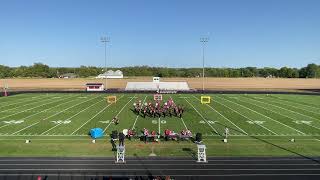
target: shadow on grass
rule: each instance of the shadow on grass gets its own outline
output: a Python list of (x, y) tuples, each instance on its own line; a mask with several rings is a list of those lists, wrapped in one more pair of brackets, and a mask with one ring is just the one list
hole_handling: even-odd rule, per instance
[(197, 157), (196, 155), (197, 155), (195, 151), (194, 151), (190, 148), (182, 148), (182, 151), (186, 152), (186, 153), (194, 159), (195, 159), (196, 161)]
[(296, 152), (294, 151), (281, 146), (273, 143), (271, 142), (256, 136), (253, 136), (245, 134), (241, 131), (232, 127), (224, 125), (218, 122), (215, 123), (221, 126), (226, 127), (232, 130), (247, 136), (251, 138), (262, 142), (273, 146), (279, 149), (283, 150), (300, 157), (310, 160), (319, 164), (320, 164), (320, 161), (311, 157), (304, 155), (298, 152)]

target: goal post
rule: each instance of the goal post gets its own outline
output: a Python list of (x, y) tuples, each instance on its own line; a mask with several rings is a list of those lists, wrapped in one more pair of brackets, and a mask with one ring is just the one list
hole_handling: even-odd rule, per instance
[(106, 97), (107, 103), (111, 104), (112, 103), (116, 103), (117, 99), (117, 97), (115, 96), (108, 96)]
[(201, 103), (204, 104), (210, 104), (211, 102), (211, 97), (209, 96), (201, 96)]

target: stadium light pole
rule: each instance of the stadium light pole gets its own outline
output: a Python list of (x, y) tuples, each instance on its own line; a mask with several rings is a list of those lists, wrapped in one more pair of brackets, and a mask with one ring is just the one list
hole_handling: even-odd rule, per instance
[(204, 67), (205, 55), (205, 47), (206, 43), (210, 40), (209, 39), (208, 37), (202, 37), (201, 36), (200, 41), (202, 44), (202, 63), (203, 67), (202, 76), (202, 91), (204, 92), (205, 87), (204, 86), (204, 80), (205, 74), (204, 76), (205, 71)]
[(105, 76), (106, 74), (105, 81), (105, 90), (107, 90), (107, 56), (106, 58), (107, 54), (107, 50), (106, 46), (107, 48), (107, 43), (110, 42), (110, 38), (105, 36), (102, 36), (100, 39), (101, 42), (104, 43), (104, 48), (105, 52), (104, 50), (105, 65)]

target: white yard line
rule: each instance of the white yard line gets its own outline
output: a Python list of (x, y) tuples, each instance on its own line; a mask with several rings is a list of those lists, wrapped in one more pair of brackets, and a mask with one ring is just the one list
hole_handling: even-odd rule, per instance
[(182, 122), (186, 129), (186, 130), (190, 130), (189, 129), (186, 125), (182, 117), (180, 118)]
[(0, 129), (7, 126), (12, 125), (10, 124), (6, 124), (2, 126), (0, 126)]
[[(136, 118), (132, 127), (132, 131), (133, 130), (135, 129), (135, 125), (140, 115), (139, 113), (136, 117)], [(143, 104), (144, 104), (147, 97), (147, 95), (146, 95), (142, 103)]]
[(187, 101), (187, 102), (200, 116), (213, 130), (217, 135), (220, 135), (214, 127), (209, 123), (208, 122), (198, 110), (186, 99), (184, 100)]
[[(316, 114), (320, 115), (320, 113), (313, 111), (308, 110), (306, 109), (291, 105), (282, 103), (276, 100), (280, 100), (282, 99), (278, 99), (274, 100), (276, 99), (272, 100), (270, 98), (270, 101), (281, 104), (281, 105), (290, 106), (288, 107), (293, 107), (293, 108), (305, 111)], [(319, 111), (318, 109), (317, 111)]]
[[(286, 100), (288, 99), (284, 99), (283, 99), (278, 98), (274, 100), (278, 100), (283, 101), (290, 103), (296, 104), (300, 106), (304, 106), (310, 108), (312, 108), (318, 111), (320, 110), (320, 108), (314, 107), (309, 105), (297, 103), (297, 102)], [(285, 104), (286, 105), (294, 107), (296, 106)], [(308, 111), (311, 112), (315, 113), (319, 114), (319, 113), (312, 111)], [(302, 109), (302, 110), (306, 110), (307, 111), (306, 109)], [(301, 109), (300, 107), (299, 109)], [(271, 101), (271, 98), (270, 99)]]
[[(22, 107), (31, 105), (31, 104), (39, 103), (39, 102), (47, 101), (48, 99), (47, 98), (43, 98), (44, 96), (40, 96), (40, 97), (35, 98), (33, 100), (37, 100), (43, 98), (44, 100), (36, 101), (36, 102), (33, 101), (30, 101), (30, 102), (24, 104), (24, 105), (21, 106), (15, 107), (14, 108), (6, 109), (6, 110), (0, 111), (0, 112), (7, 112), (15, 109), (18, 109)], [(49, 97), (54, 97), (54, 96), (49, 96)], [(45, 97), (48, 97), (48, 96), (45, 96)]]
[[(28, 117), (30, 117), (40, 113), (45, 112), (51, 109), (55, 108), (64, 104), (72, 102), (76, 100), (76, 99), (69, 101), (59, 104), (48, 109), (46, 109), (38, 113), (34, 114)], [(42, 121), (37, 121), (39, 122), (33, 123), (33, 124), (19, 130), (11, 134), (13, 135), (18, 133), (35, 125), (41, 122)], [(75, 96), (73, 97), (69, 97), (72, 98), (77, 97)], [(26, 117), (24, 118), (22, 119), (24, 119), (28, 118)], [(65, 100), (64, 98), (63, 102)]]
[[(301, 132), (302, 134), (302, 132), (291, 127), (287, 125), (272, 118), (263, 114), (252, 109), (238, 103), (234, 102), (232, 103), (234, 103), (251, 111), (256, 113), (257, 114), (258, 114), (270, 120), (280, 124), (286, 127), (296, 131), (299, 132)], [(220, 98), (227, 100), (225, 98), (219, 97)]]
[[(63, 121), (65, 121), (69, 120), (75, 117), (81, 113), (85, 111), (98, 103), (102, 102), (103, 101), (105, 100), (103, 99), (99, 101), (98, 101), (95, 103), (89, 106), (84, 109), (83, 109), (77, 113), (68, 118)], [(49, 129), (41, 134), (42, 135), (50, 131), (60, 125), (64, 123), (58, 123), (57, 125)], [(88, 100), (83, 102), (84, 103), (80, 103), (82, 104), (91, 100), (101, 97), (102, 96), (97, 96), (99, 97), (93, 98)]]
[[(33, 137), (79, 137), (86, 136), (86, 137), (89, 135), (54, 135), (52, 134), (42, 135), (35, 134), (31, 135), (25, 134), (22, 135), (18, 134), (16, 135), (0, 135), (0, 137), (30, 137), (28, 136)], [(72, 140), (76, 140), (78, 139), (74, 139)], [(36, 138), (35, 140), (37, 140)], [(48, 140), (50, 140), (49, 138)]]
[[(33, 116), (41, 113), (51, 109), (60, 105), (62, 104), (59, 104), (58, 105), (48, 108), (44, 110), (38, 112), (34, 114), (32, 114), (21, 119), (18, 120), (23, 120)], [(54, 101), (41, 105), (43, 106), (51, 103), (55, 103), (60, 101), (64, 101), (60, 99), (55, 101)], [(72, 98), (71, 96), (70, 98)], [(67, 99), (69, 99), (68, 97)], [(63, 104), (65, 103), (61, 103)]]
[[(245, 134), (248, 135), (248, 133), (239, 127), (229, 119), (223, 115), (211, 106), (207, 104), (206, 104), (208, 107), (217, 113), (222, 117), (228, 121), (236, 127)], [(197, 99), (194, 95), (192, 95), (194, 98), (200, 101), (201, 100)]]
[[(186, 130), (189, 130), (185, 123), (184, 119), (182, 117), (180, 118), (182, 123)], [(180, 95), (179, 96), (178, 98), (189, 98), (190, 100), (190, 97), (184, 97)], [(171, 95), (169, 96), (172, 100), (173, 99)]]
[[(58, 123), (58, 124), (52, 127), (40, 134), (41, 135), (43, 135), (55, 128), (61, 124), (63, 123)], [(48, 134), (47, 133), (47, 135), (48, 135)]]
[[(219, 103), (218, 101), (214, 101), (217, 102), (219, 104), (220, 104), (235, 112), (245, 118), (249, 120), (255, 124), (255, 125), (259, 126), (268, 131), (272, 133), (272, 134), (279, 135), (266, 127), (262, 125), (255, 123), (255, 121), (239, 112), (238, 111), (233, 109), (226, 105), (222, 103)], [(233, 103), (232, 101), (228, 100), (228, 101)]]
[(320, 130), (320, 128), (312, 125), (310, 124), (304, 124), (306, 125), (314, 128)]
[(14, 135), (20, 132), (33, 126), (40, 123), (40, 121), (37, 122), (32, 124), (17, 131), (11, 134), (12, 135)]
[[(23, 112), (37, 108), (48, 104), (53, 103), (51, 102), (43, 104), (42, 104), (38, 106), (35, 106), (35, 107), (24, 110), (10, 115), (2, 117), (0, 119), (2, 119), (13, 116), (17, 114), (23, 113)], [(52, 100), (50, 99), (45, 99), (45, 100), (37, 102), (33, 102), (36, 103), (37, 103)]]
[[(119, 111), (115, 117), (117, 117), (123, 110), (135, 97), (135, 96), (131, 98), (125, 105), (125, 107), (124, 105), (120, 111)], [(112, 123), (112, 121), (111, 121), (104, 130), (103, 133), (107, 130), (107, 129)]]
[[(26, 102), (29, 101), (34, 100), (34, 98), (31, 98), (33, 97), (37, 97), (36, 96), (32, 96), (32, 97), (25, 98), (21, 99), (23, 100), (17, 99), (19, 100), (16, 100), (20, 102), (10, 103), (12, 104), (7, 104), (4, 106), (0, 106), (0, 108), (2, 108), (13, 105)], [(36, 98), (37, 99), (43, 97), (41, 96), (40, 96)], [(1, 110), (0, 112), (2, 112)]]
[[(72, 136), (74, 133), (75, 133), (88, 123), (93, 119), (103, 112), (111, 105), (113, 104), (109, 104), (101, 110), (87, 121), (84, 123), (78, 128), (71, 133)], [(119, 100), (125, 95), (123, 95), (117, 100)]]
[(289, 111), (293, 113), (298, 114), (305, 117), (313, 119), (320, 121), (320, 119), (315, 118), (301, 113), (287, 109), (279, 106), (264, 102), (260, 101), (258, 101), (264, 104), (270, 105), (278, 108), (283, 109), (287, 111)]
[(206, 103), (207, 106), (216, 112), (225, 119), (227, 120), (241, 131), (245, 134), (247, 135), (249, 134), (234, 123), (219, 112), (216, 110), (211, 106), (207, 104)]
[(68, 107), (69, 108), (62, 110), (64, 111), (59, 111), (56, 113), (43, 119), (44, 120), (46, 120), (57, 115), (62, 113), (74, 107), (86, 102), (92, 100), (96, 98), (100, 97), (102, 96), (97, 96), (99, 97), (92, 98), (82, 102), (82, 101), (72, 106)]
[[(248, 103), (259, 107), (264, 109), (278, 114), (284, 116), (293, 120), (297, 120), (298, 119), (294, 119), (290, 117), (274, 111), (258, 105), (257, 104), (253, 104), (249, 102), (245, 101)], [(284, 124), (278, 121), (277, 122), (281, 123), (281, 124), (286, 126), (286, 127), (290, 128), (295, 131), (305, 135), (306, 134), (290, 126)], [(244, 102), (246, 102), (240, 99), (237, 100)], [(258, 100), (253, 100), (256, 101)], [(258, 102), (260, 102), (259, 100)]]

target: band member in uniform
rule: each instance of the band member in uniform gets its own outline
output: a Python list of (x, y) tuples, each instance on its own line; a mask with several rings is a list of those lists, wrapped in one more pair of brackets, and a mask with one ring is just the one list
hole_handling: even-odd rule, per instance
[(148, 139), (149, 133), (149, 132), (145, 127), (144, 129), (144, 139), (146, 144)]
[(119, 118), (115, 116), (112, 120), (112, 122), (116, 125), (120, 124), (119, 123)]

